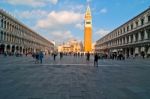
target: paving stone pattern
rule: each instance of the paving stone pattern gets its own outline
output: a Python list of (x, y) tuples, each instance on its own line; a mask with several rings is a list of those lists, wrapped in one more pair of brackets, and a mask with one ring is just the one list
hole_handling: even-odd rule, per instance
[(0, 56), (0, 99), (150, 99), (150, 60), (148, 59), (142, 60), (144, 59), (129, 59), (124, 61), (112, 60), (99, 60), (99, 67), (93, 67), (93, 57), (91, 57), (91, 61), (87, 62), (85, 57), (80, 57), (66, 56), (61, 60), (57, 57), (57, 61), (53, 61), (53, 57), (45, 57), (43, 63), (44, 64), (35, 64), (31, 56), (25, 57), (26, 56), (20, 57), (16, 57), (12, 56), (10, 57), (6, 57)]

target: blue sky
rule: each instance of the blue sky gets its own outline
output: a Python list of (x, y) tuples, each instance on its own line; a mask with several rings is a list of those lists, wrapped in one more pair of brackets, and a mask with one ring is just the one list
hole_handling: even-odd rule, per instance
[(0, 0), (0, 8), (5, 10), (16, 17), (17, 19), (29, 27), (33, 30), (37, 32), (41, 35), (50, 40), (53, 40), (57, 42), (57, 43), (61, 43), (73, 38), (83, 41), (84, 31), (84, 14), (86, 10), (87, 4), (87, 2), (90, 2), (91, 12), (92, 10), (93, 26), (93, 42), (94, 42), (108, 33), (119, 26), (148, 8), (150, 5), (150, 0), (87, 0), (35, 0)]

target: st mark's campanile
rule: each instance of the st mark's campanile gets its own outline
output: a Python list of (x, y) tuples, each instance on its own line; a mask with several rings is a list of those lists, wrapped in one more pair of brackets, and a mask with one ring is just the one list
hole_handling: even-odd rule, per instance
[(91, 52), (92, 50), (92, 19), (90, 7), (88, 4), (87, 9), (85, 14), (85, 18), (84, 31), (84, 52)]

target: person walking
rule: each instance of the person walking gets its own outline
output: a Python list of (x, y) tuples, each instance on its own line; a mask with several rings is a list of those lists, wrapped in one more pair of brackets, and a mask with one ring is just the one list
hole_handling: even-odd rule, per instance
[(87, 55), (87, 59), (85, 60), (89, 61), (90, 59), (90, 53), (88, 51)]
[(56, 59), (57, 53), (55, 52), (54, 51), (53, 56), (54, 62)]
[(98, 58), (99, 58), (97, 53), (95, 53), (94, 56), (94, 66), (98, 67)]
[(145, 54), (142, 50), (141, 55), (143, 59), (145, 58)]
[(39, 59), (41, 64), (42, 64), (44, 55), (42, 51), (40, 51), (39, 54)]
[(39, 54), (40, 53), (36, 52), (35, 57), (36, 59), (35, 64), (39, 63)]
[(60, 52), (60, 61), (63, 57), (63, 54), (64, 53)]

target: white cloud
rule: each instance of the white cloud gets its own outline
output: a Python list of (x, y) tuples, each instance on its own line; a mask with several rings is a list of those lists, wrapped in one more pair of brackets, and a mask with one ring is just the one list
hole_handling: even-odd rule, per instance
[(29, 19), (38, 18), (47, 17), (45, 16), (49, 13), (47, 11), (41, 10), (30, 10), (32, 11), (28, 11), (18, 12), (16, 13), (20, 18), (25, 19)]
[[(43, 14), (43, 16), (42, 18), (37, 18), (37, 21), (35, 27), (34, 25), (34, 30), (39, 31), (42, 33), (46, 33), (43, 35), (46, 35), (46, 39), (48, 37), (49, 39), (54, 40), (58, 42), (68, 41), (66, 40), (71, 39), (81, 39), (78, 37), (73, 35), (72, 30), (72, 29), (77, 28), (75, 29), (79, 29), (83, 28), (82, 25), (83, 27), (82, 23), (84, 19), (84, 14), (83, 14), (79, 12), (73, 11), (69, 11), (65, 10), (56, 12), (57, 11), (45, 12), (44, 12), (40, 10), (41, 15)], [(28, 11), (27, 15), (28, 17), (28, 12), (30, 16), (31, 15)], [(34, 13), (38, 11), (33, 11)], [(43, 13), (47, 13), (48, 14), (45, 14)], [(26, 17), (26, 14), (25, 15)]]
[(58, 0), (6, 0), (6, 2), (10, 3), (8, 4), (17, 5), (25, 5), (35, 7), (41, 7), (46, 5), (50, 3), (53, 4), (57, 4)]
[(109, 11), (105, 8), (102, 8), (100, 11), (100, 13), (107, 13)]
[(75, 27), (81, 30), (85, 29), (84, 28), (84, 25), (80, 23), (79, 23), (75, 25)]
[(57, 42), (59, 42), (66, 41), (66, 40), (74, 38), (73, 33), (72, 35), (71, 31), (67, 30), (65, 31), (52, 31), (48, 34), (50, 34), (52, 39), (57, 40)]
[(61, 27), (61, 28), (65, 26), (66, 25), (71, 25), (75, 24), (80, 23), (82, 22), (84, 17), (83, 18), (83, 14), (79, 13), (76, 13), (72, 11), (63, 11), (57, 12), (54, 11), (50, 12), (47, 16), (47, 18), (43, 19), (42, 19), (38, 21), (36, 26), (39, 28), (43, 28), (56, 29)]
[(104, 29), (100, 29), (94, 34), (100, 35), (98, 36), (102, 37), (109, 33), (110, 31), (111, 30)]

